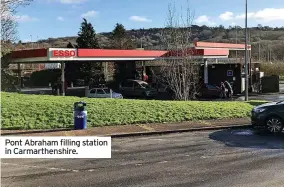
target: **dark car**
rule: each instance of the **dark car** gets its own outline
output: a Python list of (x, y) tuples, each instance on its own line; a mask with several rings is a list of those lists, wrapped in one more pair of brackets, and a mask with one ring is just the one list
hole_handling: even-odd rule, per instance
[(158, 83), (152, 83), (151, 86), (155, 89), (156, 89), (158, 93), (173, 93), (173, 92), (168, 84), (169, 83), (160, 82), (156, 82)]
[(207, 84), (203, 84), (200, 88), (198, 92), (198, 93), (197, 97), (202, 98), (221, 98), (223, 97), (222, 94), (221, 88), (215, 85)]
[(257, 129), (264, 129), (272, 133), (278, 133), (283, 131), (284, 123), (284, 101), (278, 101), (280, 102), (265, 103), (267, 104), (260, 105), (256, 107), (252, 110), (251, 121), (253, 127)]
[(123, 96), (134, 97), (145, 97), (143, 98), (155, 97), (157, 94), (158, 93), (156, 89), (152, 88), (148, 83), (140, 80), (133, 80), (129, 79), (124, 81), (120, 84), (119, 89)]

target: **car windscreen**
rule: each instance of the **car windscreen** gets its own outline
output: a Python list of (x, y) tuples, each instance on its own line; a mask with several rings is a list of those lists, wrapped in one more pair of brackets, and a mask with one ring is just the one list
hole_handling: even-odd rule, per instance
[(105, 94), (103, 90), (101, 89), (97, 89), (97, 92), (95, 93), (100, 94)]
[(139, 84), (145, 88), (151, 88), (149, 84), (143, 83)]
[(106, 94), (109, 94), (110, 93), (110, 89), (103, 89)]
[(216, 86), (211, 85), (207, 84), (207, 88), (210, 89), (216, 89)]

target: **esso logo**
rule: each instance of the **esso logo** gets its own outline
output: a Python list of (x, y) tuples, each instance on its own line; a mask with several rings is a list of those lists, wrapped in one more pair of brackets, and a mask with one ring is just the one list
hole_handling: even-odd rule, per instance
[(54, 50), (53, 53), (53, 57), (75, 57), (76, 55), (76, 54), (75, 50)]

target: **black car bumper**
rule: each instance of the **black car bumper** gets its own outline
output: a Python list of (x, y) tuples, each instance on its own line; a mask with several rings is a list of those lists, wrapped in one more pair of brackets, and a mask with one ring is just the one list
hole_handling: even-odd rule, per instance
[(265, 115), (263, 115), (260, 113), (256, 113), (252, 111), (251, 116), (251, 123), (254, 128), (264, 128), (266, 125), (265, 121), (266, 121), (265, 117), (266, 119)]

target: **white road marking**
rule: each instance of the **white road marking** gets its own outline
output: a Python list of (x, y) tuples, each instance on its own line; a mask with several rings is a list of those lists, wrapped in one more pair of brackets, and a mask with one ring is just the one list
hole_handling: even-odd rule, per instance
[(159, 163), (159, 164), (163, 163), (167, 163), (169, 161), (162, 161), (157, 163)]
[(0, 163), (3, 165), (7, 165), (21, 167), (36, 168), (50, 170), (66, 171), (79, 172), (79, 170), (67, 169), (63, 168), (59, 168), (49, 167), (51, 168), (37, 166), (33, 165), (25, 165), (21, 164), (9, 163)]

